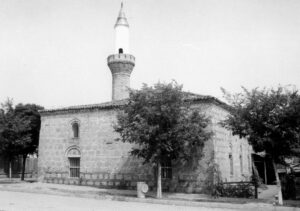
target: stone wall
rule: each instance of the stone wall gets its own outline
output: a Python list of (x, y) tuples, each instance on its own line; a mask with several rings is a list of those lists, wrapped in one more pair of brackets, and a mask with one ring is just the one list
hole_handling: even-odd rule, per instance
[(135, 57), (131, 55), (127, 54), (117, 54), (113, 55), (110, 55), (107, 60), (109, 68), (110, 68), (112, 75), (112, 100), (120, 100), (125, 99), (129, 97), (130, 80), (130, 76), (135, 64)]
[[(145, 180), (152, 190), (155, 183), (154, 169), (149, 165), (143, 165), (141, 161), (133, 158), (128, 154), (133, 145), (114, 140), (119, 136), (113, 129), (113, 125), (116, 121), (117, 110), (113, 109), (104, 109), (95, 111), (59, 114), (43, 115), (42, 120), (40, 136), (39, 153), (39, 177), (40, 181), (55, 183), (74, 184), (88, 185), (112, 188), (127, 188), (132, 189), (136, 187), (136, 182)], [(211, 103), (196, 103), (191, 107), (200, 111), (211, 118), (212, 123), (207, 130), (213, 130), (214, 134), (213, 138), (206, 142), (201, 159), (183, 165), (174, 163), (172, 171), (172, 179), (163, 179), (163, 189), (170, 191), (196, 193), (202, 192), (206, 182), (209, 176), (207, 172), (210, 165), (214, 162), (218, 164), (224, 180), (231, 181), (239, 181), (243, 178), (239, 169), (239, 147), (242, 143), (243, 157), (243, 174), (249, 174), (247, 167), (247, 155), (249, 147), (246, 141), (233, 136), (226, 130), (220, 127), (217, 123), (226, 116), (227, 111), (222, 108)], [(80, 178), (70, 178), (68, 152), (71, 148), (77, 148), (80, 152)], [(234, 172), (233, 176), (228, 174), (229, 165), (228, 156), (230, 142), (233, 146)], [(79, 125), (79, 138), (73, 138), (72, 123), (76, 121)]]
[[(218, 165), (223, 181), (233, 182), (242, 181), (249, 181), (252, 174), (251, 159), (251, 155), (252, 149), (248, 142), (245, 138), (240, 138), (237, 135), (233, 136), (231, 131), (227, 130), (218, 123), (225, 119), (229, 112), (223, 108), (215, 105), (211, 105), (209, 111), (211, 116), (212, 124), (212, 131), (214, 132), (213, 141), (214, 143), (215, 161)], [(233, 164), (233, 174), (231, 174), (230, 160), (229, 155), (232, 154)]]
[[(42, 116), (42, 122), (40, 136), (38, 169), (39, 171), (39, 179), (47, 182), (66, 183), (73, 182), (77, 183), (94, 185), (94, 180), (102, 181), (101, 185), (114, 186), (129, 186), (133, 186), (127, 181), (135, 182), (141, 180), (149, 180), (150, 176), (152, 179), (152, 169), (143, 166), (141, 162), (129, 156), (130, 144), (120, 142), (115, 140), (118, 136), (113, 130), (113, 125), (116, 119), (117, 110), (103, 110), (92, 112), (88, 112), (65, 114), (46, 116)], [(67, 155), (68, 149), (77, 148), (80, 150), (80, 171), (81, 179), (69, 179), (69, 163)], [(75, 120), (79, 125), (79, 138), (73, 138), (72, 124)]]

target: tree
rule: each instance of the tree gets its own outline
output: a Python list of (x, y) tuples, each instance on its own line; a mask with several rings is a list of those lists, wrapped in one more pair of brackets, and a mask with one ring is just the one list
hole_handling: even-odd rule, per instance
[[(7, 101), (3, 104), (2, 105), (0, 120), (0, 148), (1, 154), (4, 158), (8, 159), (9, 165), (9, 178), (13, 177), (12, 176), (12, 162), (13, 160), (18, 154), (19, 149), (20, 145), (20, 135), (25, 129), (26, 131), (25, 125), (27, 124), (22, 124), (22, 122), (15, 119), (14, 116), (14, 111), (13, 104), (11, 99), (7, 99)], [(26, 138), (28, 137), (23, 137)]]
[[(43, 107), (33, 104), (18, 104), (15, 108), (15, 118), (20, 119), (25, 122), (27, 123), (27, 130), (22, 134), (23, 138), (23, 142), (22, 143), (19, 151), (19, 155), (22, 155), (22, 162), (23, 160), (22, 171), (21, 180), (24, 180), (25, 169), (26, 161), (28, 154), (32, 154), (37, 152), (38, 145), (39, 139), (40, 123), (41, 125), (40, 115), (38, 111), (43, 109)], [(27, 138), (24, 137), (29, 137)]]
[(117, 117), (117, 123), (114, 128), (120, 135), (121, 141), (135, 144), (131, 151), (132, 155), (143, 159), (145, 163), (151, 163), (155, 165), (157, 169), (157, 197), (161, 198), (162, 194), (161, 187), (161, 167), (162, 161), (168, 160), (175, 161), (181, 160), (187, 162), (191, 160), (193, 156), (200, 156), (203, 147), (206, 140), (210, 139), (211, 133), (204, 129), (209, 125), (209, 121), (204, 115), (200, 115), (198, 111), (189, 109), (188, 103), (185, 99), (186, 94), (182, 91), (182, 87), (175, 82), (167, 84), (158, 83), (151, 87), (144, 84), (141, 90), (136, 91), (130, 90), (130, 96), (127, 103)]
[(24, 180), (25, 166), (27, 155), (36, 152), (37, 147), (38, 143), (40, 124), (40, 116), (37, 109), (42, 109), (42, 107), (36, 105), (30, 104), (25, 105), (19, 104), (15, 107), (13, 105), (12, 100), (8, 99), (3, 105), (2, 103), (2, 108), (0, 111), (0, 149), (1, 153), (4, 157), (8, 159), (9, 163), (9, 176), (11, 179), (11, 164), (14, 158), (22, 154), (23, 159), (22, 172), (21, 180)]
[(264, 89), (260, 90), (257, 88), (250, 91), (244, 88), (242, 93), (232, 95), (223, 89), (223, 92), (227, 100), (232, 107), (232, 112), (222, 124), (228, 129), (232, 130), (233, 134), (248, 138), (249, 142), (253, 147), (254, 151), (259, 152), (265, 151), (267, 155), (269, 155), (273, 161), (273, 166), (275, 171), (277, 184), (279, 190), (278, 194), (279, 204), (282, 204), (282, 198), (280, 180), (276, 168), (276, 163), (284, 163), (284, 158), (294, 155), (299, 148), (300, 142), (300, 98), (297, 91), (282, 87), (278, 87), (277, 89)]

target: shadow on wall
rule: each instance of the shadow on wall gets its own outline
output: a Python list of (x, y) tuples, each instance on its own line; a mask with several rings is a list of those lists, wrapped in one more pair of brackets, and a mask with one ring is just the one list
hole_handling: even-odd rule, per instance
[[(26, 159), (25, 170), (25, 177), (28, 178), (36, 178), (37, 176), (37, 158), (28, 158)], [(19, 178), (21, 177), (22, 167), (22, 158), (21, 156), (14, 159), (11, 164), (12, 172), (12, 177), (15, 178)], [(2, 157), (0, 157), (0, 178), (8, 178), (9, 176), (9, 161), (6, 159)]]

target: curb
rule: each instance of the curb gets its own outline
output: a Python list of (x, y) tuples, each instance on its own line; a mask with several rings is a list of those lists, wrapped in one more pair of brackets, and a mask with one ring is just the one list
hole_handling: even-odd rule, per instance
[(186, 206), (193, 207), (219, 208), (229, 209), (252, 210), (257, 210), (255, 211), (264, 210), (274, 210), (278, 211), (282, 210), (289, 211), (300, 210), (299, 208), (291, 207), (284, 207), (274, 206), (270, 204), (264, 203), (253, 203), (239, 204), (235, 204), (224, 202), (215, 202), (195, 201), (180, 199), (164, 199), (144, 198), (140, 198), (130, 197), (115, 195), (91, 193), (75, 193), (70, 191), (60, 192), (54, 192), (46, 190), (22, 189), (6, 188), (0, 187), (0, 191), (18, 192), (27, 193), (41, 194), (56, 195), (68, 197), (73, 197), (86, 198), (116, 201), (131, 202), (146, 203), (166, 205)]

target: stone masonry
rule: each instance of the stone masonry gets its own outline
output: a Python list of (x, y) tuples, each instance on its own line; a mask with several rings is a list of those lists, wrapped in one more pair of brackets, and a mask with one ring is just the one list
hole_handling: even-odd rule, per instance
[[(77, 184), (111, 188), (121, 188), (132, 189), (136, 188), (136, 182), (141, 181), (145, 181), (152, 189), (155, 184), (154, 168), (150, 165), (143, 165), (141, 160), (137, 160), (129, 155), (129, 151), (133, 145), (114, 140), (119, 137), (112, 127), (116, 121), (116, 116), (124, 101), (113, 102), (87, 106), (71, 107), (63, 109), (41, 111), (42, 119), (40, 136), (38, 170), (39, 180), (52, 183)], [(209, 176), (207, 172), (208, 167), (213, 163), (218, 164), (223, 181), (235, 181), (248, 180), (251, 174), (250, 161), (249, 161), (251, 150), (246, 140), (231, 135), (229, 131), (219, 126), (218, 122), (225, 117), (228, 112), (225, 108), (212, 98), (208, 100), (205, 98), (200, 98), (193, 103), (192, 109), (196, 109), (210, 117), (211, 121), (211, 125), (208, 129), (214, 132), (213, 138), (206, 143), (203, 153), (203, 157), (195, 162), (194, 167), (188, 164), (185, 166), (174, 164), (172, 171), (172, 179), (163, 179), (163, 186), (164, 190), (180, 192), (202, 192), (206, 182)], [(79, 150), (80, 160), (80, 178), (70, 178), (70, 165), (68, 159), (68, 153), (73, 149)], [(79, 123), (79, 138), (73, 138), (72, 125), (73, 121)], [(233, 175), (229, 171), (230, 167), (229, 154), (232, 153), (233, 163)], [(240, 158), (244, 161), (239, 162)], [(239, 166), (242, 162), (243, 166)]]
[(120, 100), (125, 99), (129, 97), (130, 80), (130, 76), (133, 69), (135, 65), (135, 57), (131, 55), (127, 54), (113, 54), (115, 55), (110, 55), (107, 60), (107, 62), (112, 74), (112, 100)]

